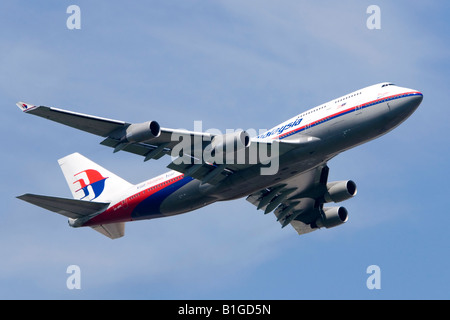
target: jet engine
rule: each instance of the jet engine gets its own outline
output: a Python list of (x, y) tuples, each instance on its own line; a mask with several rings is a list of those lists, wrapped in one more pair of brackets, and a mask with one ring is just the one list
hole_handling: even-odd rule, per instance
[(331, 207), (327, 208), (323, 208), (323, 210), (322, 214), (320, 218), (316, 220), (316, 226), (320, 228), (323, 227), (327, 228), (331, 228), (339, 225), (345, 223), (348, 219), (348, 211), (343, 207)]
[(210, 153), (211, 157), (215, 157), (219, 155), (227, 156), (228, 155), (236, 155), (236, 152), (245, 148), (249, 147), (251, 142), (249, 134), (245, 131), (238, 131), (236, 132), (222, 135), (218, 135), (214, 137), (209, 145), (205, 149), (205, 153)]
[(325, 202), (340, 202), (348, 199), (356, 195), (357, 191), (356, 184), (351, 180), (345, 181), (339, 181), (327, 183), (327, 191), (324, 196)]
[(148, 122), (132, 124), (127, 127), (123, 140), (125, 140), (128, 142), (141, 142), (150, 140), (158, 137), (161, 133), (160, 125), (155, 121), (146, 121)]

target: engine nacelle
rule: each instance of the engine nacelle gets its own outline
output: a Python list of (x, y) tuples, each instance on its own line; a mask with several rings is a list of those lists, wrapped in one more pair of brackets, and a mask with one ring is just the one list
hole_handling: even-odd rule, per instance
[(316, 221), (316, 226), (320, 228), (323, 227), (327, 228), (331, 228), (340, 225), (344, 223), (348, 220), (348, 211), (343, 207), (330, 207), (328, 208), (323, 208), (323, 213), (321, 217)]
[(251, 143), (250, 137), (248, 133), (244, 131), (237, 131), (237, 132), (221, 135), (215, 136), (212, 140), (210, 144), (205, 148), (205, 154), (210, 153), (211, 157), (215, 157), (221, 155), (224, 157), (231, 155), (236, 155), (236, 152), (249, 147)]
[(141, 142), (150, 140), (158, 137), (161, 133), (160, 125), (155, 121), (146, 121), (148, 122), (132, 124), (126, 129), (125, 137), (122, 139), (128, 142)]
[(340, 202), (348, 199), (356, 195), (357, 191), (356, 185), (351, 179), (346, 181), (339, 181), (327, 183), (327, 191), (324, 196), (325, 202)]

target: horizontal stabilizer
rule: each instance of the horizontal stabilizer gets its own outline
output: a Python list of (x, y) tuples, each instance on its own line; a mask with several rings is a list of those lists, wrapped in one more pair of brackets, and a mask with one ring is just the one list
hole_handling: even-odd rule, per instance
[(92, 202), (80, 200), (54, 197), (48, 196), (29, 194), (25, 194), (17, 198), (25, 201), (48, 210), (58, 213), (69, 218), (75, 219), (93, 214), (104, 210), (108, 207), (109, 203), (99, 202)]

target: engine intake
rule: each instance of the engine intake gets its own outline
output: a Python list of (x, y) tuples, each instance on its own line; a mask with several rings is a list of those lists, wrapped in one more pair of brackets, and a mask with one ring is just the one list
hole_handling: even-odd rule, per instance
[(343, 207), (331, 207), (327, 208), (323, 208), (323, 212), (321, 217), (320, 218), (316, 220), (316, 226), (320, 228), (323, 227), (327, 228), (331, 228), (340, 225), (344, 223), (348, 220), (348, 211)]
[(345, 181), (339, 181), (327, 183), (327, 191), (324, 196), (325, 202), (340, 202), (348, 199), (356, 195), (357, 191), (356, 184), (351, 180)]
[(150, 140), (158, 137), (161, 133), (160, 125), (155, 121), (146, 121), (148, 122), (132, 124), (127, 128), (125, 133), (124, 140), (131, 142), (142, 142)]

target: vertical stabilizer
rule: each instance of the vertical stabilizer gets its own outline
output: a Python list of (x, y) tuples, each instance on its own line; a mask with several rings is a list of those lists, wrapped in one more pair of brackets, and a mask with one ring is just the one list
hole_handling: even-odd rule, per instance
[(97, 164), (78, 153), (74, 153), (58, 160), (58, 162), (62, 170), (74, 198), (80, 200), (99, 202), (111, 202), (114, 195), (124, 191), (133, 185)]

